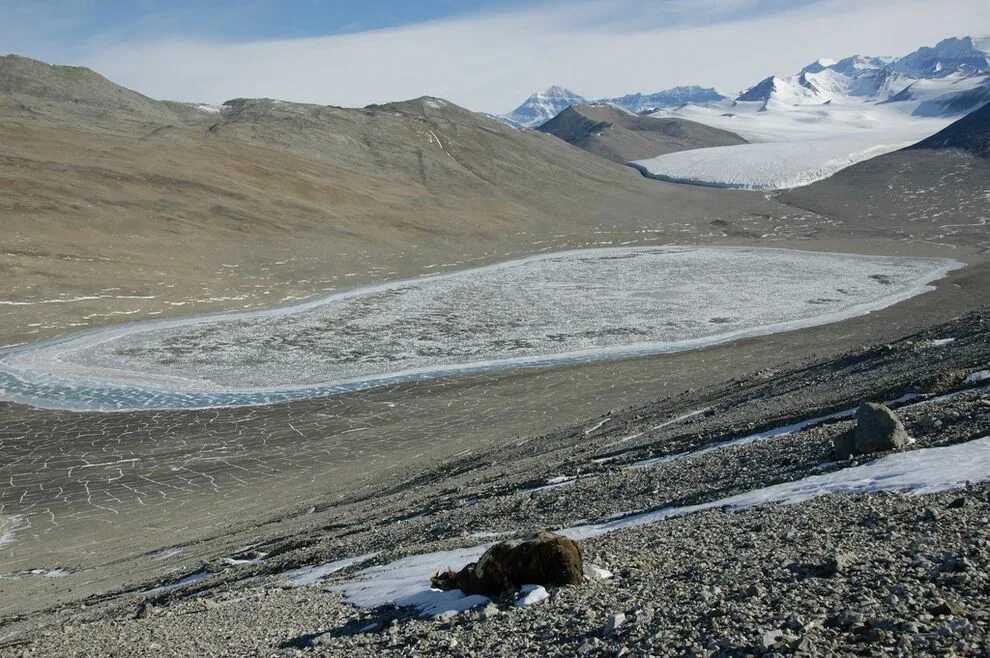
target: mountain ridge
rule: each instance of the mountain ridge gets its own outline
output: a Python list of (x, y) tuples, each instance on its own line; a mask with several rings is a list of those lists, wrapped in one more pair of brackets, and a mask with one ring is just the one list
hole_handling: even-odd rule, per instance
[(667, 153), (691, 149), (742, 144), (745, 140), (731, 132), (712, 128), (696, 122), (675, 118), (660, 118), (641, 116), (619, 106), (610, 104), (576, 104), (568, 107), (535, 130), (554, 135), (577, 147), (604, 158), (620, 163), (652, 157)]
[(623, 96), (590, 100), (558, 85), (554, 85), (542, 92), (536, 92), (514, 110), (497, 117), (511, 125), (532, 128), (536, 128), (572, 105), (577, 104), (602, 105), (607, 104), (617, 105), (633, 112), (638, 113), (663, 107), (671, 107), (691, 102), (706, 103), (726, 98), (713, 88), (706, 88), (694, 85), (688, 86), (679, 86), (647, 94), (637, 93), (627, 94)]
[[(734, 103), (762, 103), (768, 111), (774, 103), (793, 104), (826, 103), (837, 97), (850, 97), (871, 102), (898, 102), (902, 100), (919, 100), (918, 116), (957, 116), (975, 108), (990, 97), (990, 37), (966, 36), (943, 39), (933, 46), (923, 46), (902, 57), (851, 55), (838, 60), (822, 57), (789, 76), (770, 75), (732, 97)], [(517, 108), (497, 118), (513, 126), (535, 128), (573, 104), (582, 103), (600, 104), (613, 103), (638, 113), (649, 109), (660, 110), (689, 105), (714, 105), (730, 100), (715, 89), (697, 86), (679, 86), (651, 94), (634, 93), (616, 97), (590, 100), (555, 84), (545, 91), (532, 95)], [(952, 86), (931, 85), (931, 89), (915, 91), (914, 95), (905, 91), (917, 80), (955, 82)]]

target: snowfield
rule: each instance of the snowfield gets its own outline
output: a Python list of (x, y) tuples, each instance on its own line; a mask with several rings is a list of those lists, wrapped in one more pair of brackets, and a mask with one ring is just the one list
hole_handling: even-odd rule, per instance
[(744, 247), (676, 247), (592, 249), (543, 254), (490, 266), (358, 288), (290, 306), (259, 311), (123, 325), (8, 353), (0, 358), (0, 397), (39, 406), (91, 410), (235, 406), (330, 394), (385, 384), (454, 374), (692, 349), (740, 338), (834, 322), (885, 307), (931, 289), (928, 284), (963, 264), (947, 259), (885, 257)]

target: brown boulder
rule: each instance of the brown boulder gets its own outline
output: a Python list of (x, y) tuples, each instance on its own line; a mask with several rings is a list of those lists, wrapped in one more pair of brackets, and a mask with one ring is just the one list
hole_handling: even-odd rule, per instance
[(468, 565), (459, 572), (448, 572), (434, 575), (433, 584), (443, 589), (460, 589), (466, 594), (478, 594), (490, 596), (528, 584), (563, 586), (579, 584), (583, 579), (583, 562), (580, 549), (574, 540), (545, 531), (541, 531), (526, 539), (501, 542), (491, 547), (474, 563)]

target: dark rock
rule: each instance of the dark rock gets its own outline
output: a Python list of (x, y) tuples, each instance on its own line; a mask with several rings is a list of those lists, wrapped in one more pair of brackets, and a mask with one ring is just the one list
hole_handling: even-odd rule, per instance
[(929, 613), (934, 616), (945, 615), (961, 616), (965, 613), (965, 609), (963, 605), (957, 602), (944, 600), (929, 609)]
[(834, 453), (837, 459), (844, 460), (848, 459), (856, 454), (855, 443), (855, 435), (854, 430), (848, 430), (837, 435), (833, 440), (833, 447)]
[(576, 541), (544, 530), (524, 540), (512, 540), (496, 544), (486, 551), (476, 563), (470, 564), (460, 571), (434, 574), (433, 584), (442, 589), (461, 589), (464, 593), (491, 596), (528, 584), (563, 586), (580, 584), (583, 580), (583, 562), (581, 553)]
[(907, 444), (908, 436), (901, 422), (893, 412), (885, 405), (874, 403), (862, 403), (858, 409), (856, 415), (856, 425), (854, 437), (854, 448), (857, 453), (866, 454), (883, 451), (900, 449)]

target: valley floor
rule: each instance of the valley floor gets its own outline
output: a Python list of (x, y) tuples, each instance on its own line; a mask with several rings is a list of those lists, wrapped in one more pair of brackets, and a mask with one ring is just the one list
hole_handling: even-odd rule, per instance
[[(990, 362), (990, 315), (983, 309), (905, 337), (824, 357), (798, 359), (623, 409), (581, 423), (486, 446), (379, 474), (375, 483), (275, 519), (276, 523), (236, 529), (225, 554), (220, 539), (181, 544), (155, 558), (177, 569), (154, 590), (131, 573), (132, 586), (4, 620), (3, 655), (254, 655), (516, 655), (536, 651), (551, 655), (735, 655), (802, 649), (815, 654), (984, 653), (987, 649), (988, 489), (980, 484), (940, 494), (832, 495), (793, 505), (757, 507), (731, 513), (715, 509), (601, 535), (582, 542), (587, 560), (614, 573), (610, 579), (552, 591), (548, 602), (515, 608), (510, 598), (443, 620), (418, 619), (416, 609), (360, 608), (344, 603), (335, 585), (352, 581), (370, 564), (386, 564), (402, 557), (477, 545), (541, 527), (558, 528), (623, 518), (661, 508), (698, 504), (810, 476), (845, 472), (857, 463), (834, 461), (830, 441), (852, 424), (842, 413), (864, 399), (894, 400), (918, 451), (966, 445), (990, 434), (986, 371)], [(1, 582), (6, 594), (25, 596), (30, 581), (47, 581), (35, 593), (70, 584), (83, 588), (116, 567), (109, 563), (57, 578), (26, 574)], [(609, 619), (620, 612), (627, 616), (614, 632), (605, 631)], [(332, 563), (317, 573), (296, 569)]]

